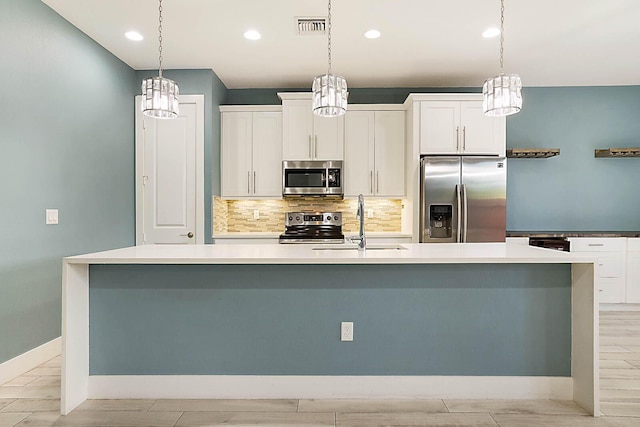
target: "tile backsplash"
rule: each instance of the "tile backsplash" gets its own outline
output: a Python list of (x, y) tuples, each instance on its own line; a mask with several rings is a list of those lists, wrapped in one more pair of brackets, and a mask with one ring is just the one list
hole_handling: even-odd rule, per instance
[[(358, 224), (356, 217), (357, 199), (334, 200), (310, 197), (306, 198), (263, 200), (225, 200), (215, 196), (214, 201), (214, 233), (253, 232), (283, 232), (285, 213), (294, 211), (305, 212), (330, 212), (337, 211), (343, 213), (343, 232), (357, 232)], [(365, 211), (373, 210), (373, 216), (365, 220), (366, 230), (372, 232), (401, 232), (401, 222), (402, 200), (398, 199), (391, 199), (365, 198)], [(259, 218), (255, 219), (254, 215), (257, 211)]]

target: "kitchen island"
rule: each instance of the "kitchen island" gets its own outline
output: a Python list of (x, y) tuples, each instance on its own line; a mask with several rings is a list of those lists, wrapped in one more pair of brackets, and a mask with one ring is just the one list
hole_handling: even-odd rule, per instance
[[(594, 287), (594, 258), (515, 244), (479, 243), (475, 244), (403, 244), (401, 250), (316, 250), (309, 245), (252, 245), (140, 246), (66, 258), (63, 263), (63, 358), (61, 413), (66, 414), (88, 398), (364, 398), (371, 397), (460, 398), (549, 398), (574, 400), (595, 416), (598, 412), (598, 307)], [(340, 342), (341, 321), (354, 321), (354, 341)]]

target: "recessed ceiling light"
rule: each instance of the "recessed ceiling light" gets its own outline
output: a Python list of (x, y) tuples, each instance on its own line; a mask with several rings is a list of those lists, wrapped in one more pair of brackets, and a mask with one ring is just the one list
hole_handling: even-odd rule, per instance
[(364, 34), (366, 38), (373, 39), (379, 38), (381, 36), (381, 32), (377, 30), (373, 29), (371, 29)]
[(252, 40), (258, 40), (261, 38), (261, 34), (257, 31), (255, 30), (248, 30), (244, 33), (244, 37), (247, 39)]
[(136, 41), (142, 41), (144, 38), (141, 34), (136, 31), (129, 31), (125, 33), (125, 35), (129, 40)]
[(493, 27), (486, 29), (482, 34), (482, 36), (485, 38), (492, 38), (497, 36), (500, 35), (500, 29), (495, 27)]

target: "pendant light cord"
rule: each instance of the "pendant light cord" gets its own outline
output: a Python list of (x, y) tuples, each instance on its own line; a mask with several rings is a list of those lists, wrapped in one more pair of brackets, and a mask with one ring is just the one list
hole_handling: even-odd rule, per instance
[(162, 77), (162, 58), (163, 60), (162, 53), (162, 20), (163, 22), (162, 15), (162, 0), (159, 0), (159, 39), (158, 37), (159, 43), (159, 77)]
[(329, 0), (328, 3), (328, 73), (330, 76), (331, 72), (331, 31), (332, 27), (331, 14), (331, 0)]
[(501, 0), (501, 18), (500, 39), (500, 68), (501, 74), (503, 71), (503, 60), (504, 46), (503, 48), (504, 40), (504, 0)]

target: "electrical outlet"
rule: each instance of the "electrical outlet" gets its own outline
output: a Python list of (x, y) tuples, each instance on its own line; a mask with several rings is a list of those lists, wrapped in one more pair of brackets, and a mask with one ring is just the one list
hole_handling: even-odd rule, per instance
[(353, 322), (341, 322), (341, 341), (353, 341)]
[(374, 216), (373, 208), (372, 210), (371, 208), (367, 210), (367, 218), (373, 218)]
[(256, 221), (257, 220), (260, 218), (260, 214), (259, 209), (254, 209), (253, 213), (253, 217)]

